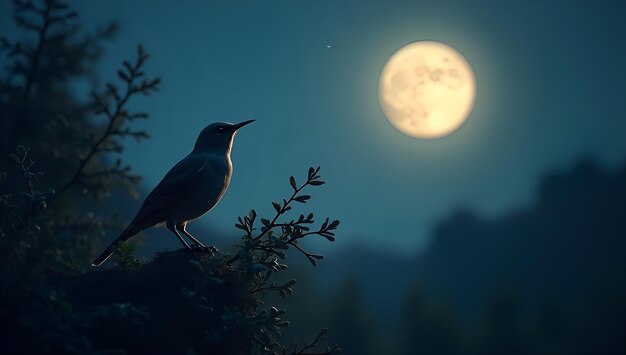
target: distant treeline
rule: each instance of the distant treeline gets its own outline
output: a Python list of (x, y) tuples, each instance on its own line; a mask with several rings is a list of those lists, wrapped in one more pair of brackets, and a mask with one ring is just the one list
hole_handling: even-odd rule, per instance
[[(330, 327), (329, 339), (341, 343), (345, 354), (623, 354), (626, 350), (626, 211), (626, 163), (611, 172), (586, 159), (564, 173), (547, 175), (540, 182), (535, 201), (531, 207), (518, 210), (496, 219), (485, 220), (465, 210), (455, 213), (438, 226), (431, 245), (425, 252), (411, 259), (361, 249), (331, 255), (316, 274), (298, 276), (300, 283), (297, 298), (287, 301), (287, 309), (296, 311), (299, 318), (311, 319), (311, 325), (325, 324)], [(317, 285), (326, 285), (327, 292), (321, 294), (314, 292)], [(291, 329), (287, 335), (297, 338), (301, 329)]]

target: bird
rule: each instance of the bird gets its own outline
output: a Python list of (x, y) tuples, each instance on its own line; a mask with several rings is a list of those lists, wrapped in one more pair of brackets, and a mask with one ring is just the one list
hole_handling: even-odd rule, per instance
[[(94, 267), (102, 265), (113, 253), (113, 246), (121, 241), (125, 241), (146, 229), (155, 226), (164, 226), (174, 234), (187, 250), (193, 249), (181, 235), (181, 232), (192, 241), (195, 247), (206, 249), (204, 245), (186, 230), (187, 224), (209, 212), (220, 200), (226, 191), (230, 183), (233, 167), (230, 155), (235, 135), (239, 129), (255, 121), (249, 120), (237, 124), (218, 122), (210, 124), (201, 131), (191, 152), (174, 166), (169, 171), (155, 188), (149, 193), (138, 212), (129, 224), (121, 233), (92, 263)], [(214, 251), (215, 247), (209, 247)]]

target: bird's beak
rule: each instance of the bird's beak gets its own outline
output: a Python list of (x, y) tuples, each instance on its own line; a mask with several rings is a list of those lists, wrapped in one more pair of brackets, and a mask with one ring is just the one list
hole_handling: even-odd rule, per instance
[(248, 120), (234, 125), (234, 129), (235, 131), (243, 127), (244, 126), (249, 124), (255, 121), (253, 118), (252, 120)]

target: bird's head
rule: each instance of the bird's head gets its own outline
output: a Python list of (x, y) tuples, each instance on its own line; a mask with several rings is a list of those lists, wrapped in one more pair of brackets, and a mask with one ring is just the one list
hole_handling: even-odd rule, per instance
[(199, 135), (194, 148), (194, 152), (204, 152), (229, 153), (232, 147), (233, 140), (237, 130), (246, 125), (255, 121), (256, 120), (248, 120), (237, 124), (222, 122), (213, 123), (204, 128)]

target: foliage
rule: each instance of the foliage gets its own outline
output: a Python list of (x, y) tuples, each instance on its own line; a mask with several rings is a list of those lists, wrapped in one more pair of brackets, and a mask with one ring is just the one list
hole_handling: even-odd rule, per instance
[[(147, 131), (130, 128), (131, 121), (148, 117), (146, 112), (131, 112), (128, 106), (138, 96), (148, 95), (158, 89), (160, 78), (148, 78), (143, 70), (148, 56), (140, 45), (135, 60), (123, 62), (117, 73), (118, 80), (106, 82), (103, 88), (94, 87), (87, 98), (76, 93), (76, 84), (88, 79), (93, 83), (103, 81), (95, 75), (95, 64), (102, 54), (102, 44), (116, 33), (117, 25), (111, 24), (93, 34), (82, 34), (77, 13), (61, 0), (26, 1), (15, 0), (13, 13), (17, 27), (23, 31), (23, 39), (0, 38), (0, 52), (7, 56), (4, 75), (0, 77), (0, 115), (3, 119), (3, 128), (0, 132), (0, 148), (4, 153), (19, 145), (29, 148), (29, 152), (38, 158), (38, 168), (46, 172), (45, 185), (55, 187), (57, 193), (46, 197), (47, 201), (56, 200), (47, 210), (47, 215), (54, 220), (50, 233), (41, 234), (39, 238), (50, 238), (55, 235), (57, 244), (63, 245), (46, 256), (62, 264), (70, 264), (76, 267), (76, 261), (97, 249), (97, 236), (103, 236), (107, 229), (117, 227), (118, 223), (114, 212), (96, 214), (93, 200), (102, 200), (121, 189), (137, 197), (135, 189), (140, 177), (132, 173), (130, 166), (124, 165), (119, 157), (124, 148), (123, 141), (128, 138), (143, 139), (148, 137)], [(14, 174), (8, 174), (4, 185), (5, 191), (18, 191), (24, 183)], [(2, 155), (0, 159), (0, 171), (10, 172), (13, 164)]]
[[(18, 197), (10, 193), (0, 194), (0, 271), (10, 270), (12, 272), (31, 270), (20, 268), (20, 264), (32, 265), (32, 259), (38, 257), (42, 252), (53, 250), (55, 241), (51, 239), (39, 238), (42, 234), (49, 234), (54, 225), (54, 220), (45, 213), (49, 198), (53, 196), (55, 191), (49, 188), (44, 191), (40, 191), (37, 184), (43, 175), (42, 172), (33, 170), (35, 163), (29, 156), (29, 149), (19, 145), (10, 156), (17, 167), (20, 174), (23, 178), (23, 188)], [(1, 181), (8, 176), (3, 172)]]
[[(256, 234), (257, 213), (252, 209), (247, 216), (239, 217), (235, 226), (245, 233), (239, 246), (238, 254), (228, 260), (228, 265), (236, 263), (244, 272), (245, 277), (251, 285), (249, 291), (251, 295), (267, 292), (274, 292), (285, 298), (293, 295), (293, 287), (296, 283), (295, 278), (281, 284), (270, 281), (274, 274), (286, 269), (288, 265), (281, 263), (286, 257), (286, 252), (291, 246), (301, 253), (315, 266), (324, 256), (306, 251), (299, 243), (303, 238), (311, 236), (321, 236), (332, 242), (336, 239), (334, 231), (340, 222), (336, 220), (331, 221), (327, 218), (319, 227), (311, 230), (314, 223), (314, 215), (310, 213), (306, 216), (301, 213), (297, 219), (278, 221), (288, 212), (292, 210), (292, 203), (306, 203), (312, 196), (300, 193), (308, 186), (320, 186), (324, 184), (319, 175), (320, 167), (315, 168), (311, 167), (308, 171), (307, 180), (299, 187), (294, 176), (289, 179), (293, 192), (290, 197), (279, 202), (272, 202), (275, 212), (273, 219), (260, 218), (261, 224), (260, 232)], [(275, 353), (279, 350), (286, 354), (286, 348), (277, 341), (277, 336), (281, 336), (281, 328), (286, 327), (290, 324), (282, 318), (284, 311), (279, 311), (274, 306), (259, 312), (256, 316), (256, 322), (261, 331), (254, 335), (254, 340), (259, 346), (261, 353)], [(300, 351), (296, 345), (293, 354), (303, 354), (305, 350), (316, 346), (324, 337), (326, 331), (322, 331), (313, 342), (304, 345)], [(339, 352), (340, 348), (336, 345), (328, 348), (322, 354), (330, 354)]]
[[(148, 349), (153, 353), (177, 353), (184, 349), (201, 352), (214, 351), (226, 354), (244, 354), (255, 348), (260, 354), (283, 354), (304, 355), (323, 342), (327, 329), (322, 330), (312, 341), (296, 346), (290, 351), (279, 342), (282, 328), (289, 325), (284, 311), (263, 302), (268, 292), (275, 292), (284, 297), (292, 295), (295, 279), (281, 285), (271, 281), (272, 275), (288, 267), (284, 264), (278, 264), (277, 258), (285, 259), (284, 251), (296, 241), (311, 235), (331, 236), (339, 222), (326, 222), (312, 232), (304, 226), (314, 224), (312, 216), (279, 223), (278, 218), (288, 212), (291, 202), (302, 200), (299, 193), (307, 185), (321, 185), (318, 168), (310, 170), (307, 182), (295, 189), (291, 198), (284, 201), (272, 222), (266, 224), (259, 236), (254, 236), (254, 218), (245, 217), (241, 221), (249, 227), (236, 256), (209, 253), (199, 249), (189, 252), (162, 253), (153, 263), (144, 264), (133, 256), (134, 245), (123, 241), (115, 246), (114, 255), (119, 271), (80, 273), (64, 273), (46, 267), (43, 278), (15, 257), (12, 270), (25, 273), (28, 283), (14, 282), (3, 268), (2, 304), (21, 304), (20, 310), (4, 307), (0, 308), (3, 321), (12, 319), (13, 327), (0, 343), (9, 352), (17, 350), (77, 353), (120, 350), (130, 353), (141, 353)], [(28, 157), (28, 149), (18, 148), (14, 157), (26, 180), (28, 202), (25, 209), (12, 207), (11, 198), (4, 199), (10, 208), (2, 210), (2, 216), (18, 216), (13, 219), (2, 218), (2, 232), (7, 241), (26, 240), (19, 230), (26, 228), (38, 231), (42, 228), (32, 226), (51, 219), (43, 214), (51, 191), (39, 192), (34, 183), (43, 174), (31, 172), (34, 164)], [(154, 341), (163, 330), (171, 327), (185, 333), (185, 337), (175, 331), (162, 344)], [(335, 344), (313, 354), (332, 354), (341, 351)], [(46, 252), (47, 245), (39, 245), (39, 252)], [(298, 247), (299, 251), (309, 258), (311, 254)], [(276, 235), (271, 229), (281, 230)], [(13, 223), (14, 229), (5, 229)], [(12, 249), (3, 246), (3, 251)]]
[[(313, 265), (317, 265), (317, 260), (321, 260), (323, 256), (307, 252), (297, 244), (301, 239), (310, 235), (320, 235), (331, 242), (335, 240), (334, 231), (340, 223), (337, 219), (330, 222), (328, 217), (318, 230), (311, 231), (310, 227), (314, 222), (312, 212), (305, 217), (302, 213), (297, 220), (278, 222), (279, 218), (292, 209), (291, 202), (306, 203), (312, 196), (299, 193), (307, 186), (319, 186), (324, 184), (319, 175), (320, 167), (314, 168), (309, 168), (306, 182), (299, 187), (294, 177), (290, 176), (290, 184), (293, 190), (292, 194), (288, 199), (284, 199), (280, 202), (271, 202), (276, 212), (272, 220), (260, 218), (262, 226), (259, 234), (254, 236), (257, 213), (253, 210), (246, 216), (238, 218), (238, 223), (234, 225), (245, 232), (239, 254), (232, 258), (231, 262), (241, 259), (251, 268), (261, 265), (266, 267), (265, 274), (270, 276), (273, 271), (277, 272), (284, 267), (278, 263), (278, 258), (285, 259), (285, 252), (290, 246), (295, 248), (303, 254)], [(263, 277), (258, 281), (262, 282)]]
[(135, 245), (127, 241), (120, 241), (114, 245), (112, 249), (113, 251), (113, 257), (117, 267), (125, 271), (129, 271), (134, 270), (141, 266), (143, 262), (139, 259), (132, 255), (135, 250)]
[(122, 154), (124, 148), (120, 140), (126, 137), (132, 137), (138, 140), (150, 137), (146, 131), (132, 129), (126, 126), (134, 120), (147, 118), (148, 114), (144, 112), (130, 113), (126, 107), (131, 97), (138, 94), (148, 95), (152, 92), (157, 90), (161, 79), (142, 79), (145, 75), (142, 71), (142, 67), (149, 56), (145, 52), (143, 47), (139, 46), (136, 61), (132, 64), (127, 61), (123, 61), (123, 68), (117, 71), (117, 75), (124, 83), (123, 93), (120, 93), (120, 89), (109, 81), (103, 94), (93, 91), (91, 95), (93, 101), (91, 105), (96, 115), (103, 116), (106, 121), (106, 129), (97, 137), (91, 132), (85, 134), (75, 129), (75, 135), (85, 142), (84, 149), (78, 150), (75, 154), (77, 166), (73, 175), (60, 187), (59, 192), (61, 193), (76, 185), (83, 187), (83, 193), (97, 199), (105, 197), (112, 183), (116, 183), (122, 186), (132, 186), (139, 182), (139, 176), (130, 174), (131, 166), (122, 166), (121, 160), (117, 158), (114, 164), (90, 170), (88, 166), (99, 154), (112, 153)]
[[(190, 282), (184, 282), (181, 288), (188, 310), (181, 311), (193, 315), (186, 318), (185, 325), (204, 331), (205, 342), (192, 344), (194, 351), (202, 352), (207, 349), (220, 353), (247, 353), (251, 348), (261, 354), (310, 354), (310, 350), (321, 345), (328, 330), (322, 330), (312, 341), (299, 345), (295, 345), (291, 351), (280, 342), (282, 328), (289, 326), (290, 322), (285, 319), (285, 311), (266, 303), (270, 292), (286, 297), (293, 295), (294, 279), (284, 283), (272, 282), (272, 276), (288, 266), (277, 261), (285, 259), (288, 248), (307, 236), (322, 235), (332, 239), (339, 221), (327, 222), (311, 233), (309, 226), (314, 223), (312, 213), (306, 218), (302, 216), (296, 220), (278, 222), (279, 218), (292, 209), (291, 202), (305, 203), (311, 196), (299, 194), (307, 186), (318, 186), (324, 184), (319, 178), (319, 168), (310, 168), (306, 183), (299, 187), (294, 187), (294, 192), (290, 198), (283, 201), (272, 221), (262, 222), (264, 226), (256, 236), (255, 223), (257, 215), (254, 210), (244, 217), (238, 219), (237, 227), (245, 232), (236, 255), (206, 253), (200, 249), (190, 252), (192, 269), (184, 273), (191, 276)], [(334, 354), (340, 351), (338, 345), (330, 346), (314, 354)], [(174, 256), (163, 253), (154, 264)], [(312, 254), (298, 246), (298, 250), (310, 259)], [(142, 270), (153, 265), (148, 263)], [(318, 256), (312, 260), (322, 259)]]

